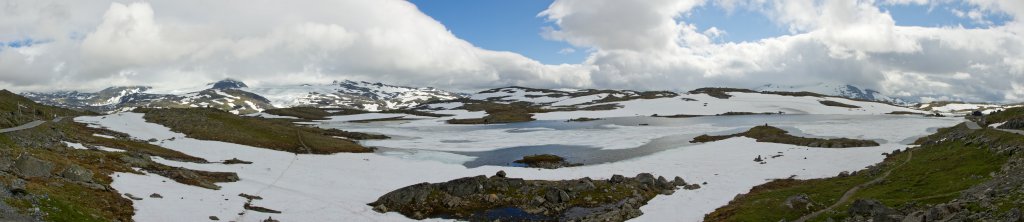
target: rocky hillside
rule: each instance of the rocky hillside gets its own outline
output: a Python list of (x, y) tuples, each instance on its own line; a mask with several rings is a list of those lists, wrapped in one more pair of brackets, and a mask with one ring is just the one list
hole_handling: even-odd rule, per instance
[(194, 186), (204, 189), (220, 189), (219, 183), (236, 181), (240, 178), (234, 173), (201, 171), (169, 166), (153, 161), (150, 156), (157, 156), (165, 159), (207, 164), (207, 160), (164, 148), (117, 132), (89, 127), (85, 124), (73, 122), (71, 118), (85, 114), (69, 110), (35, 103), (25, 98), (6, 91), (0, 91), (0, 114), (6, 125), (17, 124), (28, 121), (45, 120), (38, 125), (0, 133), (0, 221), (131, 221), (134, 211), (132, 200), (137, 200), (144, 196), (161, 199), (160, 193), (121, 193), (110, 187), (113, 179), (110, 175), (116, 172), (140, 174), (149, 173), (163, 176), (180, 183)]
[(540, 89), (521, 87), (507, 87), (481, 91), (465, 99), (433, 102), (416, 107), (416, 109), (440, 113), (462, 114), (447, 122), (458, 124), (484, 124), (518, 122), (537, 120), (562, 120), (637, 116), (686, 117), (716, 115), (759, 114), (820, 114), (873, 115), (894, 113), (925, 114), (925, 112), (882, 102), (854, 100), (806, 92), (762, 92), (746, 89), (720, 88), (701, 88), (684, 94), (666, 91), (649, 91), (578, 89)]
[(23, 93), (24, 96), (44, 104), (55, 106), (105, 113), (131, 110), (135, 108), (174, 108), (207, 107), (216, 108), (238, 114), (256, 113), (266, 109), (274, 108), (267, 99), (259, 95), (245, 91), (246, 85), (239, 81), (231, 79), (208, 84), (209, 88), (193, 92), (181, 94), (170, 94), (150, 93), (151, 87), (144, 86), (112, 87), (93, 93), (72, 91), (68, 92), (42, 93)]
[(402, 109), (433, 101), (460, 99), (463, 95), (430, 87), (417, 88), (359, 81), (336, 81), (330, 84), (317, 85), (313, 84), (306, 84), (295, 86), (277, 86), (246, 89), (249, 91), (266, 97), (276, 106), (282, 108), (301, 106), (308, 106), (322, 108), (341, 108), (358, 109), (368, 111), (376, 111)]
[(38, 120), (51, 120), (58, 117), (66, 117), (84, 114), (77, 111), (48, 106), (36, 103), (31, 100), (6, 90), (0, 90), (0, 128), (7, 128), (17, 126)]
[(251, 87), (239, 80), (228, 79), (208, 84), (206, 88), (185, 93), (173, 94), (152, 92), (152, 87), (144, 86), (112, 87), (96, 92), (80, 92), (74, 91), (46, 93), (28, 92), (21, 95), (44, 104), (103, 113), (127, 111), (137, 108), (189, 108), (204, 107), (215, 108), (237, 114), (247, 114), (261, 112), (266, 109), (302, 106), (329, 108), (343, 108), (376, 111), (402, 109), (433, 101), (458, 99), (463, 95), (431, 88), (416, 88), (365, 82), (344, 81), (321, 85), (304, 84), (295, 86)]

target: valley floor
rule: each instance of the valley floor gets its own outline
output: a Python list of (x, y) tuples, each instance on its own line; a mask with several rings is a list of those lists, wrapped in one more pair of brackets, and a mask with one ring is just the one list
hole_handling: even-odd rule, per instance
[[(697, 190), (680, 190), (669, 196), (659, 195), (640, 209), (645, 213), (634, 221), (698, 221), (736, 196), (772, 179), (787, 178), (809, 179), (835, 176), (844, 171), (856, 171), (883, 160), (883, 153), (908, 147), (907, 142), (936, 128), (960, 124), (960, 119), (883, 115), (867, 116), (817, 115), (710, 117), (675, 119), (640, 117), (615, 118), (585, 123), (550, 121), (482, 126), (444, 125), (443, 120), (433, 118), (392, 122), (350, 123), (351, 117), (312, 123), (320, 126), (390, 135), (394, 139), (362, 141), (365, 146), (384, 147), (376, 153), (344, 153), (328, 155), (301, 155), (222, 142), (191, 139), (160, 125), (146, 122), (139, 113), (123, 113), (105, 116), (79, 117), (75, 121), (126, 133), (161, 146), (215, 162), (235, 158), (254, 163), (246, 164), (190, 163), (159, 159), (160, 163), (200, 170), (237, 172), (241, 181), (217, 184), (223, 188), (213, 190), (184, 185), (154, 174), (141, 175), (116, 172), (111, 186), (120, 192), (143, 198), (134, 202), (137, 221), (207, 221), (211, 215), (226, 221), (259, 221), (270, 217), (284, 221), (409, 221), (406, 217), (396, 213), (380, 214), (366, 204), (395, 189), (423, 182), (436, 183), (469, 176), (491, 175), (500, 170), (507, 172), (510, 177), (549, 180), (587, 177), (605, 179), (617, 174), (632, 176), (642, 172), (669, 177), (679, 176), (691, 183), (708, 183)], [(611, 162), (550, 170), (495, 164), (467, 167), (465, 163), (481, 157), (472, 154), (526, 146), (553, 145), (576, 146), (599, 150), (635, 149), (660, 138), (675, 137), (691, 138), (699, 134), (735, 132), (766, 123), (809, 136), (854, 138), (881, 141), (881, 147), (831, 149), (758, 142), (744, 137), (702, 144), (681, 143), (651, 154), (641, 153)], [(239, 194), (258, 195), (263, 200), (253, 200), (250, 204), (283, 212), (278, 214), (247, 211), (243, 207), (248, 200)], [(766, 159), (764, 164), (751, 160), (760, 155)], [(164, 198), (147, 198), (155, 192)]]

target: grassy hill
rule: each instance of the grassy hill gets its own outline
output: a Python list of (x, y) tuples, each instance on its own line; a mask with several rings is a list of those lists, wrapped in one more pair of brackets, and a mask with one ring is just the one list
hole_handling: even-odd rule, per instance
[(8, 128), (28, 123), (37, 120), (51, 120), (58, 116), (66, 117), (86, 114), (85, 113), (77, 111), (38, 104), (26, 98), (6, 90), (0, 90), (0, 128)]
[(343, 152), (372, 152), (372, 149), (364, 147), (350, 140), (338, 138), (343, 137), (353, 138), (363, 134), (333, 130), (328, 130), (312, 127), (298, 126), (288, 121), (240, 116), (212, 108), (194, 108), (176, 109), (137, 109), (136, 112), (145, 113), (145, 120), (166, 126), (177, 132), (183, 133), (192, 138), (221, 141), (295, 153), (327, 154)]
[[(705, 216), (705, 221), (792, 221), (816, 211), (821, 211), (817, 217), (811, 217), (808, 221), (842, 221), (849, 219), (859, 222), (871, 217), (876, 221), (900, 220), (904, 218), (916, 218), (934, 211), (939, 212), (932, 215), (930, 219), (957, 219), (971, 221), (1012, 217), (1014, 209), (1019, 212), (1024, 204), (1024, 171), (1019, 163), (1024, 161), (1024, 136), (991, 129), (971, 130), (962, 125), (944, 129), (918, 141), (922, 146), (888, 155), (884, 162), (863, 170), (830, 178), (805, 180), (786, 179), (773, 181), (753, 188), (748, 194), (738, 196), (727, 205)], [(854, 187), (859, 187), (846, 201), (839, 201), (842, 196)], [(823, 210), (834, 204), (835, 208)]]

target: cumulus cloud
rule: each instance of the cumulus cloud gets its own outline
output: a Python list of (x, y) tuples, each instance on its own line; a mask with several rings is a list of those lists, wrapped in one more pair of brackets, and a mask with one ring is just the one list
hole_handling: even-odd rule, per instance
[[(64, 29), (65, 35), (38, 35), (30, 30), (23, 38), (48, 38), (52, 43), (29, 47), (0, 49), (0, 77), (0, 86), (30, 90), (99, 88), (115, 84), (146, 84), (165, 89), (205, 83), (227, 77), (243, 79), (257, 85), (322, 82), (338, 79), (370, 80), (401, 84), (462, 88), (477, 88), (509, 85), (562, 86), (584, 87), (589, 83), (588, 67), (581, 65), (546, 65), (518, 54), (480, 49), (450, 33), (443, 25), (422, 13), (411, 3), (404, 1), (321, 1), (278, 2), (223, 1), (213, 2), (195, 0), (167, 2), (107, 2), (106, 10), (65, 11), (69, 13), (94, 13), (93, 21), (80, 26), (62, 23), (57, 29)], [(44, 3), (33, 1), (15, 1), (18, 10), (42, 10), (55, 5), (65, 9), (79, 7), (78, 2), (57, 1)], [(32, 18), (23, 18), (24, 22), (45, 27), (50, 22), (38, 22)], [(21, 16), (33, 17), (37, 15), (25, 13)], [(15, 26), (1, 28), (21, 30)]]
[[(848, 83), (878, 89), (886, 93), (911, 97), (940, 97), (971, 100), (1014, 101), (1024, 75), (1017, 58), (1024, 53), (1024, 42), (1017, 19), (1004, 26), (976, 29), (957, 27), (918, 27), (898, 26), (889, 12), (881, 9), (877, 4), (938, 4), (923, 0), (878, 2), (870, 0), (845, 1), (833, 0), (799, 0), (777, 1), (753, 0), (719, 0), (714, 6), (752, 8), (791, 32), (787, 35), (740, 43), (718, 43), (709, 40), (718, 29), (700, 30), (677, 16), (694, 8), (708, 3), (700, 0), (663, 2), (651, 1), (639, 4), (648, 11), (643, 18), (627, 18), (634, 13), (616, 4), (604, 4), (600, 1), (558, 0), (543, 15), (556, 22), (560, 28), (551, 30), (549, 35), (581, 47), (592, 47), (594, 51), (585, 64), (600, 67), (590, 75), (595, 84), (614, 87), (643, 87), (672, 89), (719, 85), (726, 86), (755, 87), (760, 84), (812, 84), (818, 82)], [(996, 11), (1020, 18), (1020, 1), (968, 1), (975, 10)], [(638, 35), (608, 34), (599, 31), (608, 22), (614, 27), (630, 27)], [(620, 25), (615, 22), (622, 17), (648, 25)], [(576, 4), (587, 4), (584, 9), (574, 11)]]
[[(821, 82), (846, 83), (872, 88), (898, 96), (996, 101), (1021, 101), (1024, 95), (1024, 40), (1021, 36), (1024, 31), (1024, 1), (1012, 0), (881, 0), (662, 0), (640, 1), (595, 0), (557, 0), (537, 15), (552, 22), (541, 35), (549, 40), (568, 42), (576, 50), (590, 54), (582, 64), (547, 65), (513, 52), (483, 50), (453, 35), (445, 26), (419, 11), (412, 3), (396, 0), (362, 1), (213, 1), (191, 0), (157, 2), (8, 0), (0, 12), (0, 41), (31, 39), (46, 42), (22, 47), (0, 46), (0, 87), (19, 90), (96, 89), (112, 85), (146, 84), (166, 88), (190, 86), (229, 77), (245, 80), (254, 85), (292, 84), (347, 79), (460, 89), (475, 89), (513, 85), (541, 87), (582, 87), (683, 90), (707, 86), (755, 87), (765, 83), (798, 85)], [(788, 30), (790, 34), (745, 42), (721, 42), (731, 30), (691, 23), (685, 15), (699, 7), (721, 7), (727, 10), (752, 10)], [(984, 19), (993, 14), (1007, 15), (1013, 20), (983, 28), (898, 26), (892, 15), (882, 5), (954, 5), (963, 17)]]

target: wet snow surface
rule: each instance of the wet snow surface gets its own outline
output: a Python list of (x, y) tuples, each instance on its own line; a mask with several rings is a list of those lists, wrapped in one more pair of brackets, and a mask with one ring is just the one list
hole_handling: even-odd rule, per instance
[[(795, 176), (802, 179), (834, 176), (842, 171), (854, 171), (881, 161), (882, 153), (907, 147), (906, 142), (937, 128), (955, 125), (962, 120), (951, 118), (930, 118), (899, 115), (763, 115), (707, 117), (677, 119), (646, 117), (635, 117), (631, 114), (589, 122), (566, 122), (562, 120), (544, 120), (525, 123), (480, 126), (472, 125), (447, 125), (442, 122), (452, 117), (393, 122), (353, 123), (347, 118), (339, 118), (314, 124), (353, 131), (387, 134), (394, 139), (365, 141), (363, 145), (381, 147), (377, 153), (360, 154), (300, 155), (221, 142), (191, 139), (159, 125), (145, 122), (141, 114), (125, 113), (98, 117), (79, 117), (77, 121), (126, 133), (141, 139), (158, 138), (155, 144), (213, 161), (236, 158), (254, 163), (233, 165), (187, 163), (158, 159), (161, 163), (200, 170), (237, 172), (241, 180), (233, 183), (220, 183), (220, 191), (179, 184), (157, 175), (115, 174), (112, 186), (120, 192), (146, 197), (153, 193), (162, 194), (162, 199), (148, 198), (134, 201), (136, 221), (207, 221), (209, 216), (216, 216), (225, 221), (259, 221), (271, 216), (282, 221), (410, 221), (397, 213), (382, 214), (373, 211), (366, 204), (395, 189), (422, 182), (441, 182), (467, 176), (492, 175), (499, 170), (505, 170), (511, 178), (544, 179), (608, 178), (614, 174), (631, 176), (645, 172), (669, 178), (679, 176), (690, 182), (709, 183), (699, 190), (681, 190), (669, 196), (658, 196), (641, 209), (645, 214), (634, 221), (699, 221), (704, 215), (725, 204), (735, 196), (771, 179)], [(843, 137), (883, 141), (880, 147), (833, 149), (756, 142), (748, 138), (735, 138), (704, 144), (688, 144), (689, 139), (696, 135), (735, 132), (766, 123), (789, 130), (798, 135), (821, 137)], [(517, 156), (541, 152), (565, 155), (572, 161), (586, 163), (580, 167), (542, 170), (510, 166), (506, 163)], [(245, 200), (240, 193), (262, 196), (253, 205), (280, 210), (283, 214), (269, 214), (243, 210)], [(751, 161), (757, 156), (771, 156), (778, 154), (784, 156), (767, 159), (766, 165)], [(480, 113), (450, 110), (443, 111), (462, 116), (476, 116)], [(553, 113), (542, 119), (577, 115)], [(615, 116), (610, 111), (600, 117)]]

